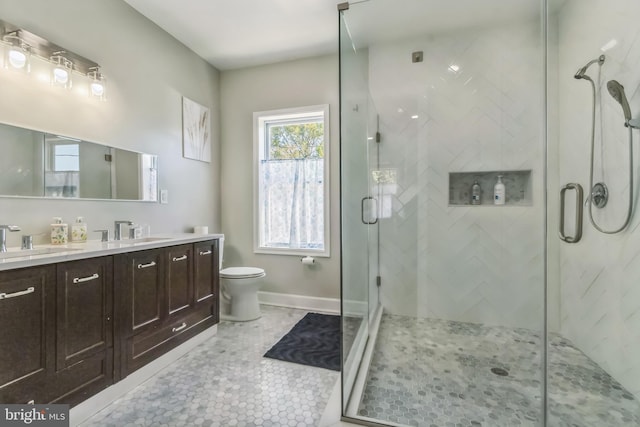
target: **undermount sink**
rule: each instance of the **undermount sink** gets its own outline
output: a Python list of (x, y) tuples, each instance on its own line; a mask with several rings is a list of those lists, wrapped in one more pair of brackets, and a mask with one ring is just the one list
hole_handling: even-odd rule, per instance
[(44, 248), (25, 250), (19, 250), (4, 252), (0, 252), (0, 260), (7, 259), (22, 257), (27, 257), (40, 255), (44, 255), (63, 252), (69, 252), (79, 250), (77, 249), (72, 249), (64, 247), (58, 248)]
[(164, 237), (143, 237), (145, 238), (130, 239), (126, 239), (115, 242), (122, 244), (130, 244), (151, 243), (167, 240), (170, 238)]

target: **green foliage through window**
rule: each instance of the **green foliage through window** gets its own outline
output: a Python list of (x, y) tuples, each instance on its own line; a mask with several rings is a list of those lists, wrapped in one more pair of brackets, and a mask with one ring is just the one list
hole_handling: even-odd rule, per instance
[(269, 159), (278, 160), (304, 159), (315, 158), (324, 158), (324, 127), (322, 122), (309, 122), (305, 123), (285, 124), (268, 124), (269, 152)]

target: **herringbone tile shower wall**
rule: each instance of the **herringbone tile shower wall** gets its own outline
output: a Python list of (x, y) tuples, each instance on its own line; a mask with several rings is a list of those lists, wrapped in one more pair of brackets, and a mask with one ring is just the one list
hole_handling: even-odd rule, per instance
[[(397, 169), (398, 186), (393, 197), (393, 216), (381, 220), (381, 270), (383, 281), (381, 300), (386, 310), (391, 313), (539, 329), (542, 324), (543, 286), (542, 121), (542, 74), (539, 24), (522, 25), (443, 34), (439, 36), (375, 46), (369, 49), (371, 93), (380, 114), (381, 146), (381, 167)], [(449, 172), (531, 170), (532, 206), (477, 207), (449, 206)], [(411, 51), (424, 51), (424, 63), (411, 63)], [(483, 188), (483, 197), (493, 198), (493, 188)]]
[[(634, 117), (640, 116), (640, 29), (637, 18), (640, 14), (640, 2), (623, 0), (598, 1), (594, 0), (580, 1), (567, 1), (559, 15), (559, 86), (560, 122), (559, 130), (560, 182), (554, 189), (567, 182), (579, 182), (588, 193), (591, 109), (591, 89), (588, 82), (575, 80), (573, 74), (588, 61), (603, 53), (607, 56), (601, 70), (602, 128), (597, 118), (595, 182), (604, 181), (611, 193), (608, 205), (602, 210), (594, 209), (594, 218), (603, 228), (612, 229), (621, 225), (626, 215), (628, 184), (627, 130), (623, 125), (622, 109), (607, 92), (606, 82), (614, 78), (624, 86)], [(561, 307), (560, 316), (562, 333), (639, 398), (640, 396), (640, 211), (636, 201), (633, 219), (628, 229), (617, 235), (606, 235), (594, 230), (585, 211), (583, 240), (575, 245), (562, 244), (560, 256)], [(637, 154), (640, 132), (634, 131), (635, 189), (639, 186), (640, 158)], [(593, 65), (588, 72), (597, 82), (598, 67)]]

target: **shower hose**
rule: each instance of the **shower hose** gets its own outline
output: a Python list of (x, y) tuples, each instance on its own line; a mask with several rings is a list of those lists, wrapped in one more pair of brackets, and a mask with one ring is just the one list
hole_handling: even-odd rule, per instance
[[(618, 228), (614, 230), (606, 230), (600, 227), (594, 220), (592, 210), (592, 195), (588, 203), (589, 218), (592, 225), (599, 231), (606, 234), (615, 234), (620, 232), (627, 227), (631, 219), (633, 202), (633, 159), (632, 136), (632, 127), (628, 125), (629, 135), (628, 141), (629, 149), (629, 195), (628, 208), (625, 222)], [(594, 82), (589, 79), (592, 87), (593, 100), (592, 107), (591, 147), (590, 160), (589, 191), (591, 192), (593, 188), (594, 164), (595, 138), (596, 101), (596, 90)]]

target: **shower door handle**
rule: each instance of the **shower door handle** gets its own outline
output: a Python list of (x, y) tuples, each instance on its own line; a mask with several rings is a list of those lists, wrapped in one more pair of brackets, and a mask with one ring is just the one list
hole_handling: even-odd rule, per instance
[[(582, 234), (583, 202), (583, 189), (580, 184), (570, 183), (564, 186), (560, 191), (560, 207), (559, 230), (559, 235), (560, 239), (568, 243), (576, 243), (581, 240)], [(576, 190), (575, 225), (575, 232), (574, 236), (566, 236), (564, 231), (565, 207), (565, 195), (567, 190)]]
[(377, 214), (374, 221), (367, 221), (365, 218), (365, 203), (367, 200), (371, 200), (377, 203), (377, 201), (374, 197), (368, 196), (361, 199), (361, 220), (363, 224), (368, 225), (376, 224), (378, 221)]

